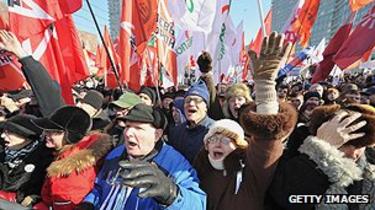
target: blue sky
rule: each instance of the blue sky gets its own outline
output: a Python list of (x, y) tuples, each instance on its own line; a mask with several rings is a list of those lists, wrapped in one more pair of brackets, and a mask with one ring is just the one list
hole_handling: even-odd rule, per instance
[[(231, 15), (235, 24), (238, 25), (242, 19), (244, 22), (244, 28), (246, 40), (247, 45), (255, 35), (259, 29), (260, 23), (257, 4), (256, 0), (232, 0), (232, 4)], [(91, 17), (85, 0), (84, 1), (84, 7), (78, 12), (74, 16), (75, 21), (78, 28), (85, 31), (96, 33), (96, 30)], [(108, 17), (107, 0), (90, 0), (91, 4), (100, 26), (102, 30), (106, 23), (108, 26)], [(271, 0), (262, 0), (263, 8), (263, 12), (265, 16), (271, 5)]]

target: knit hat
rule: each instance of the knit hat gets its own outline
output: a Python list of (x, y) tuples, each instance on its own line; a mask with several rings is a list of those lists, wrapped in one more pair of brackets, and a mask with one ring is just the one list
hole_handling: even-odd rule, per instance
[(201, 55), (198, 57), (197, 62), (198, 65), (201, 72), (205, 73), (211, 71), (212, 69), (212, 59), (209, 53), (204, 51), (203, 51)]
[(74, 106), (67, 106), (60, 108), (53, 113), (48, 117), (39, 119), (31, 120), (35, 125), (44, 130), (60, 130), (66, 132), (68, 138), (67, 139), (68, 143), (74, 144), (81, 140), (85, 135), (91, 129), (92, 125), (92, 120), (88, 114), (82, 109)]
[(2, 124), (1, 123), (0, 129), (8, 131), (16, 134), (25, 138), (32, 139), (38, 139), (42, 133), (42, 130), (33, 124), (31, 120), (34, 120), (38, 118), (32, 115), (21, 114), (10, 118)]
[(245, 101), (248, 102), (252, 101), (252, 99), (250, 95), (250, 91), (248, 87), (243, 83), (238, 83), (229, 87), (226, 93), (226, 99), (228, 100), (232, 97), (243, 97), (247, 100)]
[(185, 96), (185, 98), (192, 95), (202, 97), (206, 104), (210, 103), (209, 102), (209, 93), (206, 85), (204, 81), (202, 80), (198, 80), (196, 83), (192, 84), (192, 85), (186, 93)]
[(142, 93), (146, 95), (151, 99), (153, 105), (154, 104), (155, 104), (157, 96), (154, 90), (149, 87), (144, 87), (146, 86), (142, 87), (139, 93), (138, 94)]
[(207, 134), (205, 135), (204, 140), (205, 144), (207, 144), (207, 140), (214, 135), (219, 134), (221, 134), (229, 138), (234, 140), (234, 142), (238, 147), (243, 149), (248, 147), (248, 143), (244, 138), (244, 131), (240, 125), (236, 122), (232, 120), (228, 119), (223, 119), (215, 122), (214, 123), (210, 128)]
[(110, 107), (112, 104), (112, 106), (114, 105), (121, 108), (126, 109), (132, 108), (134, 106), (142, 102), (138, 95), (135, 94), (131, 92), (125, 92), (125, 93), (121, 95), (119, 99), (110, 103)]
[(90, 105), (96, 109), (98, 110), (101, 109), (104, 101), (104, 97), (103, 97), (102, 93), (99, 92), (95, 90), (91, 90), (86, 93), (86, 95), (81, 99), (78, 100), (82, 103), (85, 103)]
[(304, 101), (307, 102), (307, 100), (313, 97), (315, 97), (319, 99), (320, 101), (321, 97), (320, 94), (317, 92), (308, 92), (304, 94)]
[(160, 109), (155, 109), (152, 107), (142, 103), (136, 105), (131, 109), (127, 115), (122, 118), (120, 118), (120, 120), (129, 121), (135, 122), (148, 123), (152, 124), (155, 128), (164, 130), (167, 126), (168, 123), (166, 117)]
[(168, 92), (162, 95), (162, 100), (166, 99), (164, 98), (169, 98), (174, 99), (175, 95), (174, 93)]
[(356, 120), (351, 124), (355, 124), (364, 120), (368, 123), (365, 126), (356, 131), (356, 133), (361, 133), (361, 132), (365, 133), (365, 136), (348, 142), (344, 145), (352, 145), (357, 148), (374, 145), (375, 143), (375, 109), (373, 106), (360, 104), (351, 104), (344, 107), (337, 104), (333, 105), (326, 105), (315, 108), (313, 112), (311, 117), (309, 129), (312, 134), (315, 135), (319, 127), (324, 123), (328, 121), (334, 117), (336, 112), (340, 110), (353, 111), (361, 113), (361, 117)]

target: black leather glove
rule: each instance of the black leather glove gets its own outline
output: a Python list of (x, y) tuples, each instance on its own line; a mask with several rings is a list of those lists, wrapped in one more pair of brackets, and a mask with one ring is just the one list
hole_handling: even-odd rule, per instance
[(74, 208), (74, 210), (94, 210), (94, 205), (92, 203), (86, 202), (82, 202), (84, 203), (81, 203)]
[(212, 60), (211, 55), (207, 52), (203, 51), (201, 55), (198, 57), (197, 62), (198, 65), (200, 70), (203, 74), (206, 73), (210, 72), (212, 69)]
[(154, 164), (148, 162), (142, 161), (120, 161), (119, 166), (125, 169), (121, 175), (123, 179), (123, 184), (135, 188), (144, 188), (145, 190), (142, 189), (137, 195), (142, 198), (151, 197), (157, 200), (160, 204), (168, 206), (172, 204), (176, 198), (178, 194), (178, 188), (176, 184), (169, 178)]

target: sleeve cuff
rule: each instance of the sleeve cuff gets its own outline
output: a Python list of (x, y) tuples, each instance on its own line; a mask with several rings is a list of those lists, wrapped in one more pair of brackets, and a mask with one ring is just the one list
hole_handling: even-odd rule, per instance
[(275, 81), (263, 80), (259, 80), (255, 81), (255, 89), (256, 95), (255, 100), (257, 107), (256, 109), (257, 113), (262, 114), (277, 114), (279, 110), (279, 104), (277, 100), (277, 95), (275, 87), (276, 83)]
[(337, 184), (338, 186), (347, 187), (355, 181), (362, 179), (362, 169), (358, 168), (356, 163), (351, 159), (344, 157), (344, 153), (339, 150), (331, 145), (327, 142), (318, 138), (315, 136), (310, 136), (305, 139), (304, 143), (300, 146), (299, 150), (302, 154), (306, 154), (309, 158), (311, 160), (317, 164), (317, 168), (319, 168), (324, 174), (328, 176), (330, 182)]

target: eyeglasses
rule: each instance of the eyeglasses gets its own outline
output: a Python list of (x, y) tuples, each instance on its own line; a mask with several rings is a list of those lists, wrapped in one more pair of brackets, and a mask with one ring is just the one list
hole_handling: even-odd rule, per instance
[(220, 135), (215, 135), (213, 136), (212, 136), (209, 138), (207, 140), (208, 143), (221, 143), (225, 145), (229, 145), (232, 141), (230, 138)]
[(198, 104), (198, 103), (202, 103), (203, 101), (204, 100), (200, 97), (186, 97), (184, 101), (185, 104), (187, 104), (193, 101), (194, 102)]

